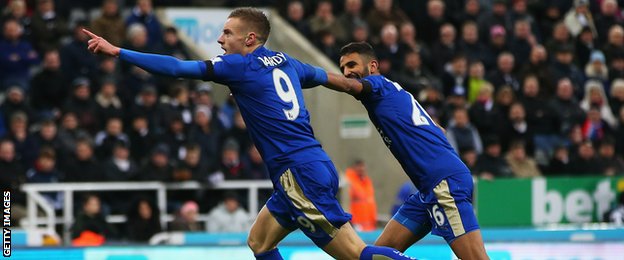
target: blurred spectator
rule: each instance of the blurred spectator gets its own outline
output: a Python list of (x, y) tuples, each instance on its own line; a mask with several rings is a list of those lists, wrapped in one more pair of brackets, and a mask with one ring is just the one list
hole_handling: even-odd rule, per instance
[[(137, 0), (135, 5), (132, 10), (131, 15), (127, 18), (126, 22), (126, 26), (131, 28), (133, 24), (137, 23), (141, 24), (145, 27), (147, 36), (147, 45), (153, 48), (159, 45), (162, 41), (162, 30), (161, 25), (158, 19), (153, 10), (152, 1), (150, 0)], [(128, 29), (129, 31), (132, 29)]]
[(609, 81), (613, 81), (619, 78), (624, 78), (624, 50), (622, 51), (615, 52), (613, 57), (610, 57), (609, 68)]
[(611, 85), (609, 104), (610, 104), (612, 113), (617, 116), (618, 115), (621, 108), (624, 107), (624, 79), (618, 79), (614, 81), (613, 81)]
[(340, 55), (339, 52), (339, 46), (336, 38), (334, 34), (326, 30), (324, 30), (317, 33), (315, 37), (317, 39), (315, 44), (319, 50), (335, 64), (339, 64)]
[(519, 142), (515, 142), (510, 145), (509, 152), (507, 153), (506, 160), (509, 166), (515, 177), (524, 178), (528, 178), (541, 176), (541, 172), (537, 166), (536, 161), (529, 157), (526, 153), (524, 145), (521, 141)]
[(31, 32), (30, 26), (31, 24), (31, 18), (27, 11), (26, 1), (22, 0), (13, 0), (9, 1), (6, 7), (5, 12), (0, 19), (0, 25), (4, 25), (5, 22), (9, 20), (13, 20), (17, 21), (23, 30), (23, 36), (25, 40), (30, 40)]
[[(57, 183), (62, 175), (62, 173), (56, 169), (56, 156), (54, 150), (45, 147), (40, 149), (38, 157), (32, 167), (26, 173), (26, 179), (28, 183)], [(63, 206), (63, 195), (59, 192), (46, 192), (42, 194), (54, 209), (59, 211)]]
[(330, 32), (330, 34), (334, 36), (337, 42), (346, 42), (348, 38), (348, 34), (344, 29), (338, 22), (335, 17), (333, 13), (333, 5), (331, 1), (324, 0), (318, 2), (315, 13), (308, 22), (310, 30), (312, 35), (318, 35), (322, 32)]
[(157, 145), (152, 149), (151, 153), (145, 162), (144, 162), (138, 177), (139, 180), (146, 181), (169, 181), (172, 179), (173, 167), (170, 161), (170, 151), (167, 145), (161, 143)]
[(391, 216), (394, 216), (399, 209), (407, 200), (411, 195), (416, 193), (418, 191), (417, 189), (411, 180), (408, 180), (401, 185), (395, 197), (396, 198), (394, 203), (393, 204), (390, 212)]
[(118, 0), (104, 0), (102, 3), (101, 12), (100, 16), (92, 20), (91, 24), (92, 32), (100, 36), (108, 41), (112, 44), (116, 46), (120, 46), (123, 42), (125, 34), (125, 25), (119, 9)]
[(192, 201), (186, 201), (179, 210), (170, 226), (170, 231), (193, 231), (197, 232), (202, 230), (201, 225), (197, 220), (199, 208), (196, 202)]
[(165, 28), (163, 43), (160, 47), (158, 51), (159, 53), (172, 56), (182, 60), (187, 60), (191, 58), (190, 53), (189, 55), (186, 45), (179, 39), (178, 31), (175, 27), (169, 26)]
[[(455, 94), (467, 97), (469, 89), (468, 87), (467, 62), (465, 56), (461, 55), (458, 55), (452, 58), (450, 71), (445, 72), (442, 77), (443, 90), (445, 96), (449, 96)], [(435, 53), (433, 57), (437, 57)]]
[(62, 144), (64, 154), (72, 153), (76, 145), (76, 140), (82, 138), (88, 138), (89, 134), (85, 131), (79, 127), (77, 118), (75, 113), (69, 112), (62, 115), (61, 119), (61, 123), (58, 132), (58, 137)]
[(415, 96), (418, 96), (418, 93), (426, 87), (429, 86), (433, 87), (440, 91), (443, 90), (440, 81), (433, 74), (433, 73), (423, 66), (421, 56), (418, 52), (408, 51), (404, 56), (404, 67), (396, 76), (395, 80), (407, 91), (411, 93)]
[(248, 149), (249, 146), (251, 146), (252, 142), (249, 136), (248, 130), (240, 112), (240, 111), (236, 110), (233, 121), (235, 121), (231, 129), (227, 132), (225, 137), (222, 140), (222, 142), (226, 142), (227, 139), (232, 139), (236, 141), (240, 146), (240, 151), (244, 151)]
[[(122, 62), (120, 67), (124, 78), (124, 85), (128, 87), (130, 95), (133, 96), (137, 94), (141, 89), (141, 87), (147, 84), (156, 84), (155, 80), (156, 76), (138, 67), (128, 63)], [(142, 24), (136, 23), (130, 25), (127, 30), (127, 42), (123, 46), (124, 48), (136, 51), (147, 52), (154, 52), (154, 47), (148, 45), (148, 36), (147, 29)], [(162, 93), (167, 93), (167, 90), (163, 86), (159, 86)], [(145, 2), (150, 0), (141, 0)]]
[(624, 224), (624, 191), (621, 191), (618, 197), (617, 205), (612, 209), (608, 211), (608, 221), (612, 223), (617, 226), (623, 226)]
[(7, 120), (11, 118), (12, 115), (18, 112), (24, 113), (28, 118), (30, 120), (34, 122), (36, 121), (34, 117), (35, 115), (31, 108), (26, 101), (26, 98), (23, 89), (17, 86), (12, 86), (6, 90), (5, 100), (0, 106), (0, 113), (2, 113)]
[(205, 163), (205, 167), (211, 170), (215, 170), (218, 167), (216, 166), (220, 153), (220, 143), (223, 137), (223, 133), (217, 126), (212, 117), (212, 113), (208, 107), (204, 106), (198, 106), (195, 111), (195, 118), (194, 123), (189, 132), (189, 138), (188, 140), (199, 145), (201, 152), (201, 161)]
[[(311, 34), (309, 26), (306, 20), (304, 20), (305, 16), (305, 12), (304, 7), (301, 1), (290, 1), (287, 8), (286, 19), (289, 23), (292, 26), (296, 29), (306, 38), (310, 38)], [(339, 24), (344, 24), (343, 22)]]
[(354, 29), (351, 34), (352, 41), (357, 42), (364, 42), (364, 41), (368, 42), (369, 40), (369, 30), (367, 25), (365, 24), (356, 24)]
[(488, 37), (487, 33), (491, 30), (493, 26), (499, 25), (503, 27), (507, 32), (512, 28), (512, 24), (511, 19), (507, 11), (507, 0), (493, 0), (492, 6), (491, 13), (487, 13), (479, 17), (478, 22), (479, 26), (478, 26), (481, 30), (483, 40)]
[(180, 118), (185, 126), (189, 126), (192, 122), (193, 118), (193, 111), (191, 102), (190, 98), (190, 94), (187, 86), (182, 83), (180, 83), (173, 86), (170, 92), (172, 98), (169, 103), (166, 107), (166, 116), (169, 117), (165, 119), (170, 122), (174, 118)]
[(62, 37), (66, 36), (69, 32), (66, 21), (59, 15), (55, 11), (55, 4), (53, 0), (39, 0), (37, 3), (37, 10), (32, 17), (31, 30), (32, 28), (32, 40), (38, 52), (43, 53), (48, 50), (59, 49)]
[(563, 22), (558, 22), (560, 23), (555, 24), (553, 30), (552, 35), (549, 40), (546, 41), (545, 45), (547, 52), (552, 54), (556, 53), (560, 46), (565, 45), (569, 46), (573, 46), (574, 40), (571, 36), (569, 30)]
[(571, 162), (569, 152), (567, 147), (563, 145), (558, 145), (555, 149), (553, 157), (550, 159), (547, 170), (545, 173), (549, 176), (553, 176), (569, 174), (571, 170), (570, 168)]
[(30, 83), (30, 103), (34, 109), (36, 109), (39, 115), (60, 117), (60, 110), (69, 91), (69, 83), (63, 72), (61, 70), (61, 65), (59, 53), (55, 50), (50, 50), (44, 54), (42, 70), (37, 73), (32, 79)]
[[(393, 0), (374, 0), (374, 7), (369, 12), (366, 17), (366, 20), (369, 26), (371, 34), (375, 36), (380, 35), (381, 30), (384, 25), (391, 23), (397, 26), (405, 22), (408, 22), (409, 20), (404, 11), (398, 8), (393, 8)], [(424, 31), (419, 29), (420, 32), (423, 32), (424, 37)]]
[(495, 135), (500, 136), (503, 128), (501, 124), (503, 117), (506, 117), (500, 111), (498, 106), (495, 105), (493, 96), (494, 92), (494, 88), (486, 81), (480, 88), (474, 103), (472, 105), (469, 110), (469, 116), (472, 120), (471, 121), (477, 129), (481, 136)]
[[(98, 69), (96, 73), (98, 76), (96, 79), (96, 85), (95, 89), (99, 90), (105, 82), (113, 82), (117, 83), (121, 78), (118, 69), (118, 62), (117, 58), (111, 57), (99, 57)], [(135, 100), (135, 96), (130, 97), (130, 91), (124, 88), (120, 88), (122, 89), (117, 89), (117, 94), (122, 100), (123, 104), (128, 104)]]
[(522, 141), (525, 150), (529, 155), (533, 154), (534, 150), (534, 140), (533, 142), (534, 134), (533, 130), (527, 122), (526, 117), (526, 113), (524, 107), (521, 103), (517, 102), (512, 104), (507, 115), (509, 124), (504, 126), (502, 134), (500, 135), (502, 140), (505, 140), (502, 143), (502, 150), (507, 151), (513, 141)]
[(585, 85), (585, 94), (583, 99), (580, 103), (580, 107), (588, 113), (592, 106), (596, 106), (598, 110), (599, 117), (603, 119), (607, 123), (609, 127), (615, 127), (617, 124), (617, 120), (612, 111), (607, 97), (601, 82), (593, 80), (589, 80)]
[(537, 25), (536, 20), (533, 16), (529, 11), (527, 7), (528, 7), (528, 0), (511, 0), (511, 10), (509, 13), (510, 19), (512, 24), (519, 20), (524, 20), (528, 22), (533, 35), (539, 38), (539, 29)]
[(0, 92), (11, 86), (17, 85), (26, 90), (28, 89), (29, 77), (29, 71), (32, 65), (36, 65), (39, 61), (37, 52), (32, 47), (30, 43), (22, 39), (23, 28), (21, 26), (16, 20), (8, 20), (3, 25), (3, 38), (0, 38)]
[(87, 47), (87, 41), (91, 38), (81, 30), (87, 28), (87, 21), (78, 21), (73, 30), (73, 36), (72, 40), (61, 48), (60, 53), (62, 62), (61, 63), (62, 69), (67, 78), (74, 79), (74, 78), (83, 77), (87, 78), (93, 82), (97, 76), (98, 64), (97, 56), (91, 54)]
[(376, 229), (377, 219), (377, 206), (374, 193), (374, 187), (371, 179), (368, 174), (366, 164), (361, 160), (357, 160), (344, 172), (349, 183), (349, 194), (350, 202), (349, 211), (353, 217), (351, 221), (354, 228), (359, 231), (371, 231)]
[(251, 224), (251, 217), (240, 205), (238, 195), (234, 192), (226, 192), (222, 202), (210, 211), (209, 216), (208, 225), (206, 231), (212, 233), (234, 233), (232, 232), (240, 233), (249, 231)]
[(265, 180), (269, 179), (269, 173), (267, 168), (256, 146), (252, 144), (248, 149), (245, 163), (249, 172), (250, 178), (257, 180)]
[(545, 165), (552, 154), (554, 147), (560, 142), (559, 133), (559, 129), (560, 129), (555, 112), (543, 98), (539, 97), (539, 82), (535, 76), (527, 76), (524, 81), (523, 86), (523, 95), (520, 99), (526, 111), (526, 119), (529, 128), (533, 130), (534, 136), (535, 152), (534, 156), (540, 165)]
[(25, 168), (31, 167), (37, 156), (38, 151), (37, 148), (37, 144), (33, 136), (28, 131), (29, 120), (26, 114), (22, 112), (16, 112), (10, 117), (9, 130), (8, 138), (14, 143), (17, 157)]
[(446, 4), (444, 1), (438, 0), (427, 0), (426, 13), (422, 21), (423, 22), (416, 23), (417, 28), (420, 33), (420, 37), (427, 42), (432, 42), (435, 40), (440, 38), (441, 28), (446, 23), (450, 22), (445, 16)]
[(248, 172), (240, 157), (240, 152), (241, 150), (239, 144), (235, 140), (231, 139), (227, 139), (224, 144), (222, 149), (220, 165), (219, 170), (222, 173), (225, 180), (251, 179)]
[(389, 61), (391, 65), (390, 70), (394, 71), (398, 71), (403, 68), (403, 58), (409, 47), (399, 42), (399, 37), (397, 27), (393, 24), (390, 23), (383, 26), (381, 32), (380, 38), (381, 40), (380, 44), (374, 48), (378, 59), (380, 64), (380, 70), (388, 70), (381, 68), (383, 61)]
[(61, 141), (58, 137), (58, 129), (56, 124), (53, 120), (49, 119), (44, 119), (39, 125), (39, 131), (37, 131), (33, 137), (36, 144), (38, 148), (43, 147), (48, 147), (53, 149), (61, 161), (64, 159), (62, 153), (63, 149)]
[(462, 89), (454, 89), (456, 90), (449, 95), (450, 96), (446, 96), (446, 101), (443, 110), (442, 117), (438, 119), (440, 120), (442, 126), (448, 127), (454, 116), (454, 111), (457, 109), (465, 109), (468, 107), (465, 95), (460, 90)]
[(474, 169), (477, 176), (484, 179), (488, 180), (492, 180), (496, 178), (501, 178), (512, 177), (513, 174), (509, 166), (501, 154), (501, 147), (500, 142), (498, 138), (494, 136), (488, 136), (484, 141), (484, 151), (478, 158)]
[[(555, 84), (557, 80), (552, 77), (553, 73), (548, 62), (548, 55), (546, 49), (541, 45), (536, 45), (532, 47), (529, 58), (525, 64), (518, 64), (522, 66), (521, 67), (519, 76), (522, 79), (526, 78), (529, 75), (535, 75), (538, 79), (540, 86), (540, 95), (544, 98), (549, 98), (553, 96), (555, 91)], [(517, 95), (521, 93), (521, 89), (514, 89)]]
[(574, 8), (571, 8), (566, 14), (564, 18), (564, 23), (568, 28), (571, 34), (575, 37), (580, 33), (583, 27), (589, 27), (594, 35), (597, 35), (596, 28), (592, 15), (589, 9), (589, 0), (574, 0)]
[(624, 155), (624, 108), (623, 106), (620, 110), (618, 115), (619, 115), (618, 119), (619, 119), (618, 123), (618, 127), (615, 134), (616, 140), (616, 153), (620, 155)]
[[(184, 147), (185, 152), (185, 156), (178, 164), (174, 173), (174, 180), (180, 181), (189, 180), (206, 181), (208, 176), (214, 169), (209, 168), (209, 162), (208, 162), (201, 157), (202, 150), (200, 146), (194, 143), (188, 144)], [(214, 167), (214, 165), (210, 165), (210, 166)], [(214, 161), (214, 158), (211, 159)]]
[(430, 52), (428, 48), (425, 43), (421, 41), (417, 36), (416, 29), (414, 25), (410, 22), (406, 22), (399, 26), (399, 35), (400, 43), (408, 47), (410, 49), (406, 52), (408, 53), (411, 51), (417, 52), (424, 60), (430, 60)]
[(584, 27), (578, 36), (577, 36), (575, 48), (575, 53), (576, 61), (578, 65), (581, 69), (586, 67), (591, 57), (592, 51), (599, 49), (594, 42), (594, 36), (591, 31), (588, 27)]
[(94, 155), (94, 150), (93, 143), (88, 139), (78, 139), (73, 154), (63, 166), (65, 176), (63, 180), (65, 182), (88, 182), (103, 181), (104, 179), (103, 171), (101, 163)]
[(558, 3), (554, 1), (549, 1), (545, 3), (543, 15), (537, 19), (540, 20), (540, 28), (541, 34), (545, 37), (547, 37), (553, 33), (553, 28), (562, 20), (561, 15), (561, 10), (557, 5)]
[(130, 153), (133, 160), (139, 162), (148, 155), (149, 152), (155, 144), (157, 140), (156, 134), (149, 128), (147, 118), (143, 115), (138, 115), (132, 119), (132, 128), (129, 132), (128, 135), (130, 147)]
[(618, 3), (614, 0), (605, 0), (600, 3), (600, 13), (596, 16), (595, 21), (594, 19), (597, 32), (597, 42), (600, 47), (605, 44), (607, 40), (608, 30), (614, 25), (622, 25), (622, 19), (621, 14), (618, 14)]
[(602, 48), (603, 51), (609, 63), (618, 55), (621, 56), (621, 54), (624, 50), (624, 28), (620, 25), (614, 25), (609, 28), (607, 42)]
[(527, 20), (519, 20), (514, 23), (514, 33), (512, 39), (510, 43), (510, 49), (512, 53), (516, 60), (516, 64), (523, 64), (527, 61), (529, 56), (530, 56), (531, 48), (537, 44), (537, 41), (531, 31), (530, 24)]
[(418, 99), (421, 105), (428, 114), (429, 114), (433, 121), (440, 125), (442, 122), (443, 117), (445, 117), (444, 112), (445, 106), (443, 98), (440, 92), (437, 88), (431, 87), (427, 87), (418, 94)]
[(168, 148), (170, 152), (169, 157), (175, 160), (180, 158), (181, 147), (182, 148), (184, 144), (188, 142), (188, 133), (182, 118), (180, 116), (176, 116), (170, 121), (167, 129), (158, 139), (165, 144)]
[(71, 228), (71, 235), (75, 242), (79, 242), (75, 240), (83, 235), (83, 232), (89, 231), (101, 236), (106, 240), (113, 238), (118, 234), (115, 228), (107, 222), (101, 210), (101, 202), (99, 196), (92, 194), (86, 194), (83, 199), (82, 210), (78, 215), (74, 223)]
[(16, 221), (26, 216), (26, 196), (20, 189), (21, 185), (26, 182), (25, 170), (16, 157), (15, 148), (13, 142), (7, 139), (0, 139), (0, 169), (3, 169), (0, 173), (0, 186), (11, 189), (11, 219)]
[(128, 239), (134, 242), (148, 242), (152, 236), (163, 231), (160, 222), (160, 213), (154, 204), (146, 198), (140, 198), (132, 204), (128, 213), (127, 212), (126, 233)]
[(592, 51), (584, 71), (587, 79), (592, 80), (597, 80), (603, 82), (603, 84), (609, 82), (608, 68), (606, 63), (606, 59), (603, 53), (597, 50)]
[(459, 42), (459, 47), (460, 51), (464, 53), (467, 57), (470, 62), (481, 61), (486, 58), (486, 47), (479, 40), (479, 35), (477, 25), (475, 22), (467, 22), (463, 24), (461, 34), (461, 38)]
[(94, 140), (96, 149), (96, 154), (99, 160), (105, 160), (109, 158), (112, 154), (113, 147), (118, 141), (129, 143), (128, 137), (123, 131), (123, 122), (120, 118), (116, 117), (112, 117), (106, 121), (105, 129), (102, 130), (97, 133)]
[(74, 113), (78, 119), (80, 127), (91, 133), (95, 133), (98, 129), (97, 110), (97, 105), (91, 97), (90, 81), (86, 78), (80, 78), (74, 79), (72, 84), (73, 88), (72, 95), (66, 101), (62, 111)]
[(581, 108), (573, 93), (574, 92), (572, 82), (567, 78), (563, 78), (558, 81), (556, 94), (549, 102), (549, 104), (555, 114), (557, 122), (560, 122), (559, 133), (560, 135), (564, 135), (568, 133), (574, 125), (580, 124), (584, 121), (585, 113)]
[(601, 166), (595, 154), (595, 151), (591, 141), (583, 141), (578, 148), (578, 156), (571, 161), (569, 168), (569, 172), (575, 176), (586, 175), (594, 175), (601, 174), (602, 172)]
[[(344, 0), (344, 12), (338, 16), (337, 20), (337, 24), (341, 26), (344, 33), (347, 34), (354, 31), (357, 26), (367, 25), (364, 17), (362, 11), (362, 0)], [(353, 41), (353, 37), (351, 35), (347, 35), (346, 41)]]
[(465, 1), (464, 2), (464, 9), (460, 12), (456, 12), (454, 16), (455, 16), (454, 19), (458, 24), (462, 24), (469, 21), (473, 22), (477, 22), (480, 16), (482, 16), (484, 13), (481, 7), (481, 4), (479, 0), (467, 0)]
[(454, 27), (450, 24), (445, 24), (440, 27), (440, 36), (438, 40), (432, 46), (431, 52), (431, 56), (434, 57), (432, 65), (433, 72), (439, 75), (445, 73), (447, 67), (447, 63), (454, 63), (459, 56), (462, 56), (462, 59), (464, 59), (464, 63), (466, 63), (466, 59), (465, 55), (459, 54), (459, 48), (455, 42), (456, 38), (456, 31)]
[(149, 130), (154, 134), (160, 134), (163, 129), (161, 128), (165, 126), (164, 117), (164, 109), (161, 105), (158, 98), (158, 94), (156, 88), (151, 85), (145, 85), (136, 99), (136, 101), (131, 109), (131, 113), (133, 117), (139, 116), (147, 118)]
[(106, 160), (103, 166), (104, 179), (107, 181), (126, 181), (135, 180), (139, 172), (139, 167), (134, 160), (130, 157), (130, 153), (129, 148), (127, 143), (123, 141), (116, 141), (112, 149), (112, 156)]
[(624, 175), (624, 159), (623, 159), (615, 154), (615, 141), (610, 135), (601, 141), (599, 145), (598, 154), (598, 160), (602, 168), (602, 173), (608, 176), (612, 176), (617, 175), (619, 176)]
[(102, 82), (101, 88), (96, 94), (94, 99), (96, 103), (97, 107), (97, 111), (98, 117), (101, 121), (108, 121), (109, 119), (123, 115), (123, 109), (121, 99), (116, 95), (117, 87), (115, 82), (111, 79)]
[(508, 51), (508, 45), (507, 41), (506, 32), (503, 26), (499, 25), (494, 25), (490, 30), (489, 34), (487, 34), (488, 38), (483, 38), (488, 40), (485, 50), (485, 54), (483, 62), (485, 66), (488, 71), (496, 67), (498, 57), (502, 53)]
[(520, 90), (520, 84), (519, 79), (515, 76), (514, 72), (515, 62), (514, 56), (509, 52), (503, 52), (498, 56), (497, 61), (497, 67), (488, 74), (487, 79), (494, 86), (495, 90), (499, 89), (504, 85), (510, 86), (516, 91)]
[(582, 94), (580, 88), (585, 82), (582, 71), (572, 62), (574, 60), (573, 47), (569, 45), (560, 45), (555, 54), (555, 59), (551, 65), (550, 69), (552, 73), (551, 78), (557, 81), (563, 78), (569, 78), (575, 86), (574, 91), (574, 95), (581, 98)]
[(459, 152), (460, 157), (463, 163), (466, 164), (472, 175), (476, 175), (475, 168), (478, 156), (477, 152), (473, 149), (467, 149)]
[(599, 107), (592, 105), (587, 113), (587, 117), (582, 126), (582, 132), (584, 139), (589, 140), (596, 143), (601, 141), (608, 136), (612, 135), (613, 131), (607, 122), (601, 116)]
[(468, 113), (465, 108), (457, 108), (453, 113), (453, 118), (450, 122), (446, 130), (446, 135), (450, 144), (452, 145), (456, 152), (468, 149), (474, 149), (479, 155), (482, 151), (482, 146), (481, 139), (476, 128), (471, 125), (468, 117)]
[(497, 108), (501, 116), (499, 124), (504, 127), (509, 121), (507, 117), (511, 106), (516, 100), (515, 95), (513, 89), (509, 86), (504, 85), (496, 91), (495, 90), (494, 104)]
[(490, 99), (494, 90), (491, 84), (485, 80), (485, 70), (483, 64), (479, 61), (474, 61), (469, 64), (468, 75), (468, 100), (469, 104), (473, 104), (476, 100), (481, 91), (481, 88), (485, 86), (485, 85), (489, 85), (492, 89), (491, 88)]

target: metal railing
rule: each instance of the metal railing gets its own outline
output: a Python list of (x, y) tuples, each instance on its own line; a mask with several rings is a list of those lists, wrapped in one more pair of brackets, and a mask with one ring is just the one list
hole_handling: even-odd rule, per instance
[[(40, 224), (44, 224), (46, 230), (53, 231), (57, 222), (53, 208), (49, 203), (41, 194), (41, 192), (63, 192), (63, 211), (62, 215), (63, 233), (63, 239), (66, 244), (69, 244), (70, 238), (70, 228), (74, 221), (74, 192), (97, 191), (155, 191), (157, 206), (160, 213), (160, 221), (162, 226), (166, 228), (166, 223), (171, 220), (171, 216), (166, 214), (167, 204), (167, 190), (188, 190), (211, 189), (223, 190), (226, 189), (243, 189), (248, 190), (248, 207), (250, 216), (254, 218), (259, 211), (258, 196), (259, 189), (272, 189), (272, 183), (268, 180), (261, 181), (225, 181), (212, 186), (202, 184), (196, 181), (192, 181), (173, 183), (151, 182), (101, 182), (79, 183), (47, 183), (25, 184), (20, 188), (27, 194), (27, 207), (26, 230), (35, 230)], [(125, 220), (124, 216), (116, 215), (107, 217), (107, 221), (119, 222)], [(41, 207), (45, 216), (44, 219), (38, 218), (38, 213), (37, 206)]]

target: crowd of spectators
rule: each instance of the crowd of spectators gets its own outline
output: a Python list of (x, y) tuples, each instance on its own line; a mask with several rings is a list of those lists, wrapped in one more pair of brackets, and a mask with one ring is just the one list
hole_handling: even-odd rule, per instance
[[(116, 44), (134, 50), (171, 55), (183, 59), (190, 59), (186, 46), (179, 40), (176, 28), (163, 26), (155, 16), (151, 0), (138, 0), (130, 6), (123, 6), (116, 0), (96, 1), (102, 6), (93, 6), (93, 12), (83, 12), (91, 16), (72, 19), (57, 6), (55, 0), (40, 0), (34, 1), (12, 0), (1, 6), (0, 26), (2, 30), (0, 40), (0, 181), (3, 187), (11, 187), (14, 191), (15, 219), (22, 217), (25, 198), (18, 187), (24, 183), (132, 181), (159, 181), (168, 182), (194, 180), (210, 185), (225, 180), (247, 180), (268, 179), (266, 168), (257, 150), (249, 138), (245, 124), (233, 101), (228, 99), (223, 106), (217, 106), (212, 97), (212, 86), (208, 84), (155, 76), (137, 67), (121, 63), (117, 59), (95, 56), (87, 50), (88, 37), (80, 30), (87, 28)], [(122, 192), (88, 198), (76, 225), (104, 221), (94, 213), (101, 201), (105, 213), (123, 214), (131, 210), (132, 197), (146, 194)], [(206, 213), (222, 199), (220, 194), (170, 191), (169, 212), (179, 211), (187, 200), (199, 202), (201, 212)], [(45, 196), (59, 213), (63, 205), (62, 193), (46, 193)]]
[(449, 141), (476, 176), (483, 178), (571, 175), (624, 175), (624, 43), (624, 13), (620, 7), (624, 1), (608, 0), (548, 0), (544, 1), (524, 0), (430, 0), (424, 1), (394, 0), (373, 0), (315, 1), (293, 0), (281, 11), (288, 21), (334, 62), (339, 63), (339, 49), (343, 44), (353, 41), (366, 41), (372, 44), (377, 54), (380, 73), (397, 82), (416, 97), (434, 120), (446, 128)]
[[(336, 0), (332, 1), (292, 0), (220, 1), (224, 6), (262, 4), (275, 6), (288, 22), (337, 64), (341, 45), (353, 41), (369, 41), (377, 52), (380, 72), (400, 84), (417, 98), (432, 118), (445, 128), (449, 141), (477, 177), (486, 178), (570, 175), (624, 175), (624, 13), (619, 0), (426, 0)], [(80, 31), (86, 27), (117, 45), (133, 50), (171, 55), (185, 60), (190, 57), (175, 28), (163, 26), (154, 14), (151, 0), (123, 1), (82, 1), (74, 5), (63, 0), (1, 0), (0, 73), (0, 177), (2, 185), (15, 188), (24, 183), (108, 181), (176, 181), (195, 180), (208, 183), (234, 179), (267, 179), (268, 175), (258, 152), (248, 136), (244, 122), (231, 97), (219, 107), (213, 99), (210, 85), (154, 75), (113, 58), (97, 57), (86, 49), (88, 37)], [(192, 209), (186, 201), (207, 199), (197, 194), (175, 193), (173, 204)], [(146, 201), (135, 205), (132, 214), (153, 217)], [(203, 4), (210, 5), (209, 1), (156, 1), (157, 5)], [(46, 194), (58, 210), (62, 207), (62, 196)], [(129, 201), (111, 196), (101, 197), (107, 205)], [(84, 10), (82, 19), (70, 19), (71, 8)], [(14, 195), (15, 204), (24, 204), (24, 195)], [(111, 208), (132, 208), (124, 203)], [(199, 205), (216, 205), (218, 200)]]

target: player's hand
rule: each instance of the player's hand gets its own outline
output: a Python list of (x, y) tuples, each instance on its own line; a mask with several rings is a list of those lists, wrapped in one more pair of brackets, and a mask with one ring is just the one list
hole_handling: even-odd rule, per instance
[(113, 45), (103, 38), (85, 29), (81, 30), (91, 38), (88, 42), (88, 50), (96, 54), (102, 54), (115, 57), (119, 56), (120, 48)]

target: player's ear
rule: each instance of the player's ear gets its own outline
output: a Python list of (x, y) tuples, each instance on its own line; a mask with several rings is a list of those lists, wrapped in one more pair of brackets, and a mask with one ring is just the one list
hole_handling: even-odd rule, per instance
[(369, 71), (371, 74), (374, 73), (378, 72), (379, 64), (377, 60), (375, 59), (371, 59), (368, 65), (369, 67)]
[(246, 46), (250, 46), (255, 44), (257, 40), (257, 37), (255, 33), (253, 32), (249, 32), (246, 37), (245, 40), (245, 44)]

